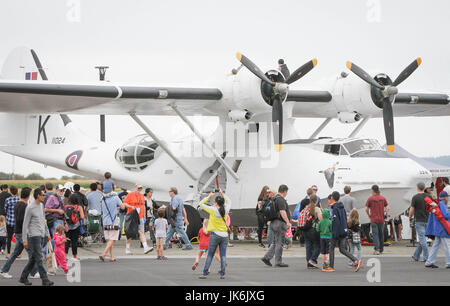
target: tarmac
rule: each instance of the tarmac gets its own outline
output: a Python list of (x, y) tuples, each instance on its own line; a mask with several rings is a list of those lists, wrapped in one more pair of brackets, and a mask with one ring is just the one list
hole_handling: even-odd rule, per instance
[[(295, 240), (292, 248), (283, 251), (283, 262), (290, 264), (288, 268), (267, 267), (260, 259), (268, 249), (259, 247), (256, 241), (231, 241), (234, 246), (227, 249), (227, 266), (225, 279), (220, 279), (218, 274), (219, 266), (214, 260), (207, 280), (199, 279), (204, 265), (205, 257), (202, 258), (196, 271), (191, 268), (199, 246), (194, 245), (194, 250), (183, 250), (174, 245), (164, 253), (168, 260), (156, 260), (156, 249), (145, 256), (137, 240), (132, 243), (133, 255), (125, 255), (125, 241), (116, 242), (114, 252), (117, 262), (110, 262), (108, 256), (105, 262), (101, 262), (98, 257), (103, 252), (104, 243), (95, 244), (79, 249), (78, 254), (81, 260), (78, 265), (74, 264), (69, 268), (78, 270), (67, 277), (62, 271), (58, 271), (56, 276), (50, 276), (56, 285), (69, 286), (113, 286), (117, 285), (176, 286), (275, 286), (287, 285), (294, 286), (336, 285), (340, 286), (349, 285), (450, 285), (450, 269), (445, 269), (445, 259), (442, 249), (436, 263), (440, 268), (436, 269), (425, 268), (423, 262), (415, 262), (410, 258), (416, 248), (408, 247), (409, 241), (392, 242), (392, 246), (386, 246), (383, 255), (373, 255), (373, 246), (363, 246), (362, 267), (358, 273), (347, 265), (347, 260), (336, 250), (335, 272), (329, 273), (306, 268), (305, 249)], [(26, 252), (14, 263), (9, 273), (14, 276), (11, 280), (0, 278), (0, 286), (8, 286), (23, 285), (18, 283), (19, 276), (26, 263)], [(34, 285), (40, 285), (40, 279), (30, 279)], [(6, 261), (2, 255), (0, 265)], [(67, 259), (71, 258), (70, 250)]]

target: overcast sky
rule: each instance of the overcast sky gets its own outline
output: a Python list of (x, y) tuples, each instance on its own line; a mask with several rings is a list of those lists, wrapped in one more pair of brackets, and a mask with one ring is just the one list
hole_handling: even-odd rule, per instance
[[(345, 61), (350, 60), (370, 71), (387, 73), (393, 78), (416, 57), (422, 57), (422, 66), (400, 86), (400, 91), (424, 89), (450, 93), (450, 2), (446, 0), (435, 0), (431, 3), (423, 0), (382, 0), (254, 1), (204, 1), (82, 0), (16, 0), (0, 2), (0, 65), (11, 50), (18, 46), (27, 46), (37, 51), (51, 80), (80, 81), (95, 81), (99, 77), (93, 66), (104, 64), (111, 67), (107, 74), (108, 79), (119, 82), (155, 84), (189, 83), (197, 85), (208, 84), (213, 86), (222, 80), (238, 63), (234, 54), (239, 51), (251, 58), (264, 70), (276, 67), (276, 60), (283, 57), (292, 70), (314, 57), (318, 58), (319, 64), (313, 72), (296, 84), (297, 88), (316, 88), (319, 80), (331, 77), (345, 70)], [(450, 143), (448, 139), (449, 117), (434, 118), (399, 118), (395, 120), (396, 142), (418, 156), (450, 155)], [(119, 144), (142, 132), (129, 117), (107, 117), (107, 140)], [(14, 165), (17, 173), (39, 172), (45, 176), (61, 176), (64, 172), (17, 158)], [(381, 143), (385, 143), (383, 125), (381, 119), (372, 119), (359, 135), (378, 139)], [(346, 137), (355, 126), (333, 122), (319, 136)], [(73, 116), (73, 122), (82, 124), (83, 129), (94, 135), (99, 135), (98, 117), (92, 116)], [(296, 124), (300, 136), (308, 137), (321, 122), (313, 119), (298, 119)], [(11, 156), (0, 152), (0, 171), (11, 172)], [(210, 119), (205, 125), (211, 130), (214, 125)], [(146, 117), (145, 122), (158, 122), (157, 119)]]

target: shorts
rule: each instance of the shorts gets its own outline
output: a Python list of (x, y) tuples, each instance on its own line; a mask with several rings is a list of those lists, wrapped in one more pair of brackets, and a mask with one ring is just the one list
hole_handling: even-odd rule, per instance
[(199, 251), (203, 252), (207, 252), (209, 250), (207, 249), (199, 249)]
[(165, 238), (163, 237), (158, 237), (156, 238), (156, 242), (157, 248), (158, 246), (163, 247), (163, 246), (165, 242)]
[(105, 240), (110, 241), (117, 241), (119, 236), (119, 230), (105, 230), (104, 233)]
[(144, 230), (145, 226), (145, 218), (141, 218), (139, 221), (138, 230)]
[(329, 238), (320, 238), (320, 254), (324, 255), (329, 254), (329, 250), (330, 240)]

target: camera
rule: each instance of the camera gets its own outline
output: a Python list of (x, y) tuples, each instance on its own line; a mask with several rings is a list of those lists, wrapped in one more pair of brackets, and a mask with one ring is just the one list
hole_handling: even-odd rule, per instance
[(106, 225), (105, 227), (104, 225), (104, 230), (108, 231), (113, 230), (119, 230), (119, 226), (117, 225)]

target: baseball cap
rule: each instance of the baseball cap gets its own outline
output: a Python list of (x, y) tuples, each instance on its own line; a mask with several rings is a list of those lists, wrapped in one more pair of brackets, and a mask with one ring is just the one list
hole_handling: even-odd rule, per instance
[(62, 190), (66, 188), (63, 186), (63, 185), (59, 184), (56, 188), (56, 190)]
[(144, 187), (140, 184), (136, 183), (135, 186), (137, 188), (142, 188)]
[(439, 198), (444, 198), (449, 197), (448, 193), (445, 191), (441, 191), (439, 195)]

